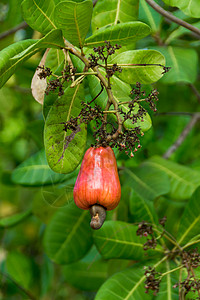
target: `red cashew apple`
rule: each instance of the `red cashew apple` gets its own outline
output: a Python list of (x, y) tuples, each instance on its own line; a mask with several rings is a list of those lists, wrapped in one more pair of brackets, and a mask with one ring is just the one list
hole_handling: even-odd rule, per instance
[(115, 208), (118, 204), (120, 200), (121, 196), (121, 187), (118, 174), (117, 167), (116, 159), (113, 150), (108, 146), (106, 147), (102, 147), (96, 148), (92, 147), (87, 150), (84, 156), (78, 176), (74, 188), (74, 192), (73, 192), (75, 204), (80, 208), (86, 210), (90, 210), (91, 215), (92, 219), (90, 224), (93, 229), (99, 229), (102, 225), (105, 219), (106, 215), (106, 210), (111, 210)]

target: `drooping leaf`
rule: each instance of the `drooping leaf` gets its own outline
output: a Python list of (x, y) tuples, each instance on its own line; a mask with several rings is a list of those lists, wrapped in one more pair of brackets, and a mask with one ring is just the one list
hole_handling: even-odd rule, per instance
[(31, 261), (28, 257), (21, 253), (16, 251), (10, 251), (7, 256), (6, 261), (6, 267), (7, 271), (12, 278), (19, 284), (23, 287), (27, 289), (28, 287), (29, 289), (33, 279), (32, 265)]
[(57, 211), (48, 225), (45, 232), (44, 241), (44, 245), (46, 254), (55, 262), (59, 264), (66, 264), (78, 261), (81, 258), (85, 255), (92, 245), (92, 235), (91, 230), (89, 225), (90, 217), (88, 211), (81, 210), (73, 203), (71, 203), (65, 207), (61, 208)]
[[(46, 88), (47, 86), (47, 82), (46, 78), (44, 78), (40, 79), (39, 75), (41, 71), (41, 69), (39, 68), (37, 68), (31, 82), (31, 86), (32, 94), (34, 98), (38, 103), (43, 104), (45, 93)], [(46, 59), (49, 49), (48, 47), (45, 52), (38, 66), (41, 67), (43, 67), (45, 64)]]
[[(147, 84), (155, 82), (159, 80), (162, 76), (163, 71), (163, 67), (159, 66), (160, 65), (165, 66), (165, 59), (163, 55), (157, 51), (153, 50), (129, 50), (131, 51), (126, 51), (119, 54), (110, 62), (115, 63), (122, 66), (122, 72), (116, 74), (120, 79), (130, 84), (135, 84), (133, 83), (139, 82), (143, 84)], [(129, 64), (149, 64), (151, 65), (135, 66)], [(153, 66), (150, 64), (155, 64)]]
[(149, 26), (141, 22), (126, 22), (128, 23), (123, 23), (115, 25), (113, 25), (104, 29), (104, 28), (96, 32), (91, 36), (85, 40), (85, 46), (90, 48), (97, 47), (104, 44), (105, 41), (110, 41), (112, 45), (113, 44), (118, 44), (122, 46), (129, 44), (127, 43), (132, 43), (136, 41), (141, 39), (150, 34), (150, 30)]
[(169, 177), (170, 181), (170, 190), (168, 194), (172, 199), (178, 199), (182, 200), (190, 198), (192, 194), (195, 190), (200, 184), (200, 172), (192, 170), (190, 168), (162, 158), (157, 156), (156, 156), (143, 163), (143, 166), (151, 166), (165, 172)]
[(95, 231), (93, 235), (95, 244), (98, 250), (105, 259), (116, 258), (126, 259), (141, 260), (151, 257), (157, 256), (162, 253), (162, 249), (158, 246), (153, 250), (144, 251), (143, 246), (146, 241), (145, 237), (140, 237), (136, 235), (137, 227), (131, 224), (119, 221), (106, 221), (101, 229)]
[(43, 149), (37, 153), (26, 160), (15, 169), (12, 174), (12, 181), (16, 184), (18, 184), (28, 186), (41, 186), (55, 184), (61, 182), (62, 182), (73, 177), (73, 173), (68, 175), (60, 174), (58, 174), (52, 171), (49, 166), (46, 159), (45, 152)]
[(166, 4), (175, 7), (177, 7), (182, 10), (185, 14), (190, 16), (194, 18), (199, 18), (200, 16), (200, 9), (199, 0), (190, 0), (192, 1), (184, 0), (163, 0)]
[(107, 278), (107, 270), (108, 266), (106, 261), (100, 260), (93, 262), (85, 262), (81, 260), (81, 261), (67, 265), (63, 267), (63, 273), (65, 278), (67, 282), (75, 287), (84, 291), (94, 291), (98, 289), (103, 283)]
[(42, 48), (46, 48), (51, 47), (56, 48), (60, 48), (64, 45), (63, 43), (62, 34), (61, 30), (54, 30), (47, 34), (46, 36), (39, 40), (28, 40), (20, 41), (11, 45), (0, 52), (0, 87), (2, 87), (15, 71), (17, 67), (18, 67), (26, 60), (33, 55)]
[(171, 46), (165, 47), (161, 47), (155, 46), (154, 49), (159, 51), (160, 52), (165, 56), (166, 60), (166, 66), (171, 68), (167, 74), (165, 74), (161, 80), (161, 82), (168, 84), (172, 83), (181, 82), (194, 83), (197, 77), (198, 56), (196, 50), (189, 48), (182, 48)]
[(149, 5), (147, 3), (145, 0), (140, 0), (139, 3), (139, 20), (146, 23), (151, 27), (152, 31), (152, 32), (156, 32), (160, 29), (159, 28), (161, 22), (162, 16), (157, 12)]
[(199, 233), (200, 221), (200, 208), (199, 204), (200, 194), (200, 188), (198, 188), (194, 193), (189, 201), (186, 206), (182, 216), (180, 222), (178, 233), (178, 242), (181, 246), (185, 244)]
[(154, 206), (152, 202), (148, 201), (141, 197), (135, 192), (134, 193), (133, 188), (130, 193), (129, 206), (130, 204), (130, 212), (134, 219), (134, 222), (139, 222), (143, 221), (143, 220), (153, 224), (158, 224), (158, 219)]
[(29, 209), (24, 212), (23, 212), (9, 216), (9, 217), (0, 218), (0, 228), (2, 227), (6, 228), (14, 226), (26, 219), (26, 218), (30, 216), (31, 212), (31, 209)]
[(170, 182), (167, 174), (161, 170), (159, 170), (155, 167), (150, 165), (151, 166), (145, 165), (144, 164), (136, 168), (132, 169), (127, 168), (124, 170), (126, 178), (126, 184), (131, 186), (140, 197), (148, 201), (152, 201), (159, 196), (162, 195), (166, 194), (170, 192)]
[(48, 114), (45, 125), (44, 136), (44, 140), (47, 159), (49, 164), (53, 171), (60, 173), (69, 173), (73, 171), (79, 164), (84, 152), (86, 142), (86, 138), (87, 132), (85, 124), (79, 124), (74, 132), (70, 130), (64, 131), (64, 124), (69, 121), (71, 117), (76, 117), (79, 113), (81, 109), (81, 102), (84, 98), (83, 87), (79, 85), (72, 89), (69, 87), (66, 89), (64, 95), (56, 100)]
[(133, 21), (137, 20), (138, 8), (137, 10), (138, 4), (138, 0), (112, 0), (114, 1), (107, 0), (103, 0), (97, 2), (94, 8), (92, 22), (92, 26), (93, 32), (98, 29), (107, 25), (111, 25), (120, 23), (124, 23)]
[(83, 46), (86, 35), (89, 29), (92, 15), (92, 11), (93, 7), (92, 2), (91, 0), (87, 0), (83, 2), (82, 2), (64, 1), (56, 5), (55, 12), (54, 11), (55, 22), (58, 28), (62, 29), (64, 35), (66, 39), (74, 45), (82, 48)]
[(25, 21), (27, 22), (30, 27), (44, 34), (45, 34), (52, 30), (52, 29), (56, 29), (56, 25), (54, 23), (54, 17), (53, 19), (55, 5), (54, 0), (42, 0), (44, 1), (36, 0), (24, 0), (21, 5), (22, 9), (22, 13)]
[(145, 293), (144, 283), (145, 279), (143, 267), (145, 267), (142, 265), (138, 265), (137, 263), (137, 265), (122, 271), (115, 274), (106, 281), (101, 287), (98, 291), (96, 295), (95, 300), (103, 300), (107, 299), (112, 300), (136, 300), (140, 299), (147, 300), (152, 299), (150, 298), (152, 297)]

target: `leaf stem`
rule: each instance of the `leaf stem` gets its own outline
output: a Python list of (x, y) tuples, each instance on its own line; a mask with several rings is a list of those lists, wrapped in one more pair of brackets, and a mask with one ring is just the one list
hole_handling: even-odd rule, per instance
[(161, 277), (162, 277), (176, 271), (183, 268), (185, 266), (182, 265), (180, 266), (175, 268), (171, 270), (164, 273), (162, 273)]

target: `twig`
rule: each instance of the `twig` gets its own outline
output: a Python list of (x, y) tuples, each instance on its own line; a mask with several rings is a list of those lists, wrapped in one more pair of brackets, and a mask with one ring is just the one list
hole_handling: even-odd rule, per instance
[(34, 295), (31, 294), (30, 291), (29, 291), (16, 282), (11, 276), (6, 273), (2, 271), (0, 271), (0, 273), (14, 284), (23, 292), (28, 296), (28, 299), (35, 300), (37, 300)]
[(200, 113), (195, 113), (192, 117), (190, 121), (179, 136), (178, 138), (175, 142), (166, 152), (163, 156), (163, 158), (168, 159), (177, 149), (183, 142), (189, 133), (195, 125), (196, 123), (200, 118)]
[(95, 6), (98, 1), (99, 0), (93, 0), (93, 7), (95, 7)]
[(24, 29), (29, 26), (28, 25), (26, 22), (23, 22), (14, 27), (0, 34), (0, 40), (16, 32), (21, 29)]
[(197, 113), (196, 112), (162, 112), (158, 113), (155, 113), (154, 116), (165, 115), (163, 116), (167, 115), (165, 116), (169, 115), (176, 116), (182, 115), (193, 116), (193, 115)]
[(193, 84), (189, 84), (189, 86), (196, 96), (198, 101), (200, 102), (200, 93), (199, 92)]
[(101, 83), (101, 89), (99, 93), (88, 103), (90, 105), (93, 101), (97, 99), (102, 92), (103, 92), (104, 87)]
[(178, 24), (179, 25), (184, 27), (197, 34), (199, 39), (200, 37), (200, 30), (192, 25), (176, 17), (167, 11), (165, 10), (152, 0), (145, 0), (152, 8), (160, 14), (172, 21)]

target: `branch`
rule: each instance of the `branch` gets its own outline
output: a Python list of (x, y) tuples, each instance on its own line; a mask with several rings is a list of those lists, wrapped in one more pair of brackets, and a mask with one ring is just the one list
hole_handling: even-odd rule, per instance
[(199, 92), (193, 84), (189, 84), (189, 86), (196, 96), (198, 101), (200, 102), (200, 93)]
[(0, 34), (0, 40), (16, 32), (21, 29), (24, 29), (29, 26), (28, 25), (26, 22), (23, 22), (14, 27)]
[(163, 158), (168, 159), (177, 149), (183, 142), (189, 133), (195, 125), (200, 119), (200, 113), (194, 113), (190, 121), (186, 126), (175, 142), (166, 152), (163, 156)]
[(200, 30), (192, 25), (176, 17), (167, 11), (165, 10), (152, 0), (145, 0), (152, 8), (160, 14), (162, 15), (173, 22), (177, 23), (177, 24), (186, 28), (198, 35), (198, 38), (200, 38)]

